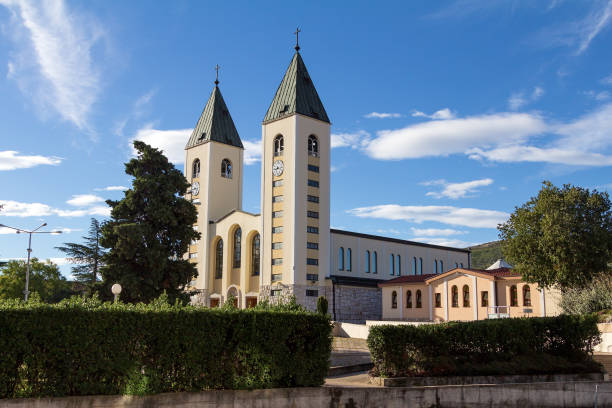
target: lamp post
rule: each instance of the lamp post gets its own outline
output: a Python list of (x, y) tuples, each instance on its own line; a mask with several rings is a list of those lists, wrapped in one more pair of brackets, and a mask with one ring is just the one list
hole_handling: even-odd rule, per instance
[(58, 234), (62, 233), (62, 231), (37, 231), (41, 228), (47, 225), (47, 223), (43, 223), (38, 227), (30, 231), (1, 224), (0, 223), (0, 227), (9, 228), (15, 230), (17, 234), (24, 233), (29, 234), (29, 242), (27, 252), (27, 263), (26, 280), (24, 294), (24, 298), (26, 302), (28, 301), (29, 291), (30, 262), (31, 254), (32, 250), (31, 248), (32, 234), (36, 233), (41, 234), (41, 233)]
[(122, 290), (122, 286), (118, 283), (116, 283), (112, 285), (111, 290), (114, 296), (114, 302), (117, 303), (119, 296)]

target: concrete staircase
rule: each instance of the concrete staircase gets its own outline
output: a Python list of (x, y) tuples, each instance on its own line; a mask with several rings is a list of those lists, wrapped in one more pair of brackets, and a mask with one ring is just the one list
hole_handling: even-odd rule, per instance
[(607, 373), (610, 375), (612, 374), (612, 353), (597, 352), (593, 354), (595, 360), (603, 365)]
[(330, 376), (334, 376), (357, 372), (366, 371), (373, 367), (370, 354), (365, 339), (337, 337), (333, 337), (332, 350), (330, 361), (330, 368), (328, 374)]

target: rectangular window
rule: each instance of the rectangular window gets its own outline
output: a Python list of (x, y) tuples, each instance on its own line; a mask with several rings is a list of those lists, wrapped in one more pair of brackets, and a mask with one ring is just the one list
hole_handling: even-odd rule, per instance
[(308, 168), (308, 170), (314, 172), (319, 173), (319, 167), (314, 165), (310, 165), (309, 163)]
[(272, 274), (271, 278), (272, 282), (274, 282), (281, 281), (282, 279), (282, 274)]
[(318, 265), (318, 259), (312, 258), (307, 258), (307, 265)]
[(274, 289), (270, 291), (270, 294), (272, 297), (281, 296), (282, 290), (280, 289)]
[(309, 233), (318, 234), (319, 232), (319, 231), (318, 227), (308, 226), (307, 227), (307, 232)]
[(273, 250), (278, 249), (282, 249), (283, 245), (283, 243), (281, 242), (273, 242), (272, 244), (272, 248)]
[(283, 211), (275, 211), (272, 213), (272, 217), (275, 218), (279, 218), (283, 216)]
[(284, 197), (283, 195), (279, 195), (277, 196), (273, 196), (272, 201), (273, 202), (280, 202), (284, 201)]
[(306, 296), (309, 297), (318, 297), (318, 290), (310, 289), (306, 289)]
[(318, 250), (319, 248), (319, 247), (318, 243), (312, 242), (307, 242), (307, 248), (309, 249), (313, 249)]
[(318, 281), (318, 274), (307, 274), (307, 280), (310, 281)]
[(278, 187), (283, 186), (284, 182), (283, 184), (283, 179), (279, 179), (281, 180), (274, 180), (273, 183), (273, 187)]
[(315, 180), (308, 179), (308, 186), (317, 187), (319, 187), (319, 182)]
[(319, 216), (319, 213), (314, 211), (307, 211), (307, 216), (311, 218), (317, 218), (318, 220)]
[(488, 307), (488, 291), (482, 291), (481, 294), (481, 306), (484, 307)]
[(272, 261), (272, 265), (281, 265), (283, 263), (283, 259), (281, 258), (273, 258)]
[(190, 259), (197, 258), (197, 253), (190, 253), (189, 256)]
[(281, 233), (283, 232), (283, 228), (282, 226), (278, 226), (276, 227), (272, 227), (272, 233)]
[(317, 196), (307, 195), (307, 201), (315, 203), (319, 203), (319, 197)]
[(435, 307), (437, 308), (441, 308), (441, 294), (439, 293), (435, 293)]

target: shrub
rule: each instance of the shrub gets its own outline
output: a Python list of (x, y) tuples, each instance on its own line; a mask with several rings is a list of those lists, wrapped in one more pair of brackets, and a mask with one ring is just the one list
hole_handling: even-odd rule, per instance
[(564, 312), (570, 314), (584, 314), (598, 312), (612, 309), (612, 275), (609, 271), (601, 274), (596, 277), (588, 284), (585, 287), (568, 289), (563, 293), (560, 304)]
[(409, 325), (394, 326), (386, 325), (372, 327), (367, 341), (373, 360), (375, 374), (389, 377), (406, 376), (425, 376), (519, 374), (532, 374), (600, 372), (602, 367), (591, 359), (591, 354), (594, 346), (600, 342), (600, 334), (597, 327), (597, 317), (593, 315), (583, 316), (572, 316), (564, 315), (556, 317), (502, 319), (413, 326)]
[(143, 394), (211, 389), (242, 389), (322, 385), (327, 373), (331, 348), (330, 323), (327, 318), (314, 313), (255, 310), (239, 310), (227, 311), (169, 304), (165, 301), (155, 301), (148, 305), (141, 304), (103, 303), (95, 298), (73, 298), (54, 305), (13, 301), (0, 302), (0, 398), (106, 394)]
[(317, 312), (322, 315), (327, 315), (328, 309), (328, 302), (326, 298), (322, 296), (320, 296), (317, 300)]

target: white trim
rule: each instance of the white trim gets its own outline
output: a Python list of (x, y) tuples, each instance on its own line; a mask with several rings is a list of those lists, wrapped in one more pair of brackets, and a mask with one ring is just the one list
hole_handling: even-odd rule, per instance
[(449, 309), (448, 302), (449, 304), (448, 293), (448, 282), (445, 278), (444, 283), (444, 298), (445, 311), (444, 309), (445, 315), (445, 321), (448, 321), (449, 317)]
[(473, 299), (474, 301), (473, 306), (474, 320), (478, 320), (478, 293), (477, 280), (475, 276), (472, 276), (473, 290), (474, 290)]
[(399, 302), (400, 316), (400, 320), (403, 320), (403, 312), (404, 308), (403, 299), (403, 290), (402, 286), (400, 286), (398, 287), (399, 295)]
[(428, 285), (429, 291), (429, 320), (432, 321), (433, 321), (433, 293), (432, 295), (433, 289), (431, 285)]
[(491, 296), (490, 295), (491, 302), (491, 306), (495, 307), (497, 306), (496, 291), (496, 284), (494, 280), (490, 282), (490, 286)]

